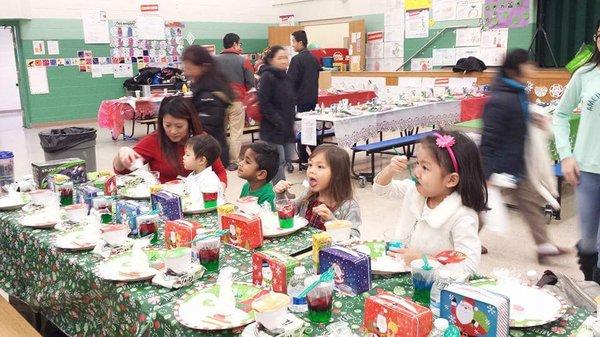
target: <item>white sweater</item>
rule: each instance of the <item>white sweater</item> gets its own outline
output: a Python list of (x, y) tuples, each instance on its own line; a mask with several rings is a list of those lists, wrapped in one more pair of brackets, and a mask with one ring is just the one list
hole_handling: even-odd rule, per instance
[(430, 256), (434, 256), (443, 251), (452, 250), (464, 253), (468, 258), (462, 263), (465, 270), (470, 273), (475, 273), (481, 257), (481, 244), (478, 234), (478, 217), (475, 211), (462, 205), (461, 197), (456, 191), (443, 200), (436, 208), (430, 209), (426, 203), (427, 199), (418, 192), (414, 181), (408, 180), (394, 180), (386, 186), (374, 183), (373, 190), (377, 195), (400, 200), (401, 212), (396, 231), (396, 236), (400, 238), (408, 238), (408, 246)]

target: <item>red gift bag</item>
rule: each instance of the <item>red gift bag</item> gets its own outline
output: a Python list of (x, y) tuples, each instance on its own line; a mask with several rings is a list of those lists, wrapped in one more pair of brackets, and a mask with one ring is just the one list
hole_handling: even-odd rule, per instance
[(481, 118), (483, 113), (484, 106), (489, 98), (489, 96), (484, 96), (480, 97), (474, 97), (463, 99), (461, 102), (461, 110), (460, 119), (462, 122)]

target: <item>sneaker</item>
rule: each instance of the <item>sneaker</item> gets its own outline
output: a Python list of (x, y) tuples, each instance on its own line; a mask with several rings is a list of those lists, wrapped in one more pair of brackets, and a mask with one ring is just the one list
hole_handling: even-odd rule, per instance
[(237, 171), (238, 169), (238, 165), (234, 163), (232, 163), (228, 165), (227, 169), (230, 171)]

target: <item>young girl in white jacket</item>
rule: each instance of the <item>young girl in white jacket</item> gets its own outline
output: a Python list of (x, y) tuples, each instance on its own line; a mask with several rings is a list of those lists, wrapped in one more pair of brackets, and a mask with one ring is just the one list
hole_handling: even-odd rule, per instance
[(421, 141), (417, 154), (417, 163), (411, 173), (411, 179), (401, 180), (392, 180), (393, 176), (406, 170), (408, 161), (405, 156), (394, 156), (389, 164), (376, 176), (373, 186), (374, 192), (378, 195), (399, 199), (401, 206), (401, 213), (399, 221), (395, 228), (395, 236), (406, 244), (406, 248), (394, 250), (391, 255), (400, 254), (407, 265), (413, 260), (421, 258), (423, 254), (434, 256), (442, 251), (451, 250), (457, 251), (467, 255), (463, 265), (466, 271), (474, 274), (480, 261), (481, 243), (478, 234), (478, 213), (486, 209), (487, 197), (487, 190), (478, 150), (474, 142), (461, 132), (439, 132)]

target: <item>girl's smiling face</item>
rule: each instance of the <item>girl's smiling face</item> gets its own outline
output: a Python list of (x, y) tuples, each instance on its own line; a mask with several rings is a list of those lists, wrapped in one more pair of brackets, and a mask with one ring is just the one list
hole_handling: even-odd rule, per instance
[(324, 153), (320, 153), (309, 159), (308, 163), (307, 176), (309, 184), (310, 191), (314, 193), (318, 193), (324, 191), (328, 189), (331, 181), (331, 170), (330, 166), (327, 161)]
[(432, 152), (428, 149), (422, 146), (419, 146), (417, 154), (417, 163), (414, 168), (414, 173), (417, 180), (416, 186), (419, 193), (426, 198), (444, 198), (451, 193), (458, 183), (458, 174), (454, 173), (447, 173), (438, 163)]

